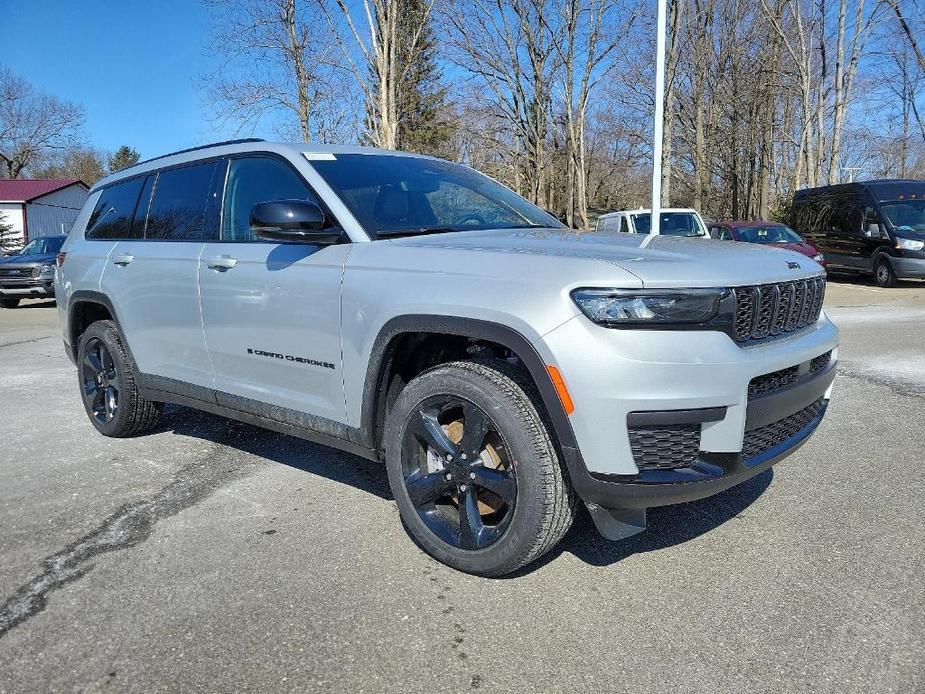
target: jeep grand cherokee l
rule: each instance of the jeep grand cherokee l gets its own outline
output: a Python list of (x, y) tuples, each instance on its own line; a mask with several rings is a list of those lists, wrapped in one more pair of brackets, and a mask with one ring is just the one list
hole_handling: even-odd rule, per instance
[(63, 249), (56, 278), (65, 347), (78, 368), (80, 393), (91, 423), (104, 435), (124, 438), (155, 428), (163, 403), (179, 403), (343, 449), (385, 464), (395, 500), (410, 533), (434, 558), (463, 571), (492, 576), (510, 573), (552, 549), (570, 527), (580, 498), (605, 536), (617, 540), (645, 529), (646, 508), (706, 497), (756, 475), (794, 451), (814, 431), (825, 413), (834, 376), (838, 332), (821, 309), (826, 282), (821, 267), (798, 254), (747, 245), (662, 236), (575, 232), (496, 182), (466, 167), (423, 156), (358, 148), (235, 141), (168, 155), (110, 175), (95, 186)]

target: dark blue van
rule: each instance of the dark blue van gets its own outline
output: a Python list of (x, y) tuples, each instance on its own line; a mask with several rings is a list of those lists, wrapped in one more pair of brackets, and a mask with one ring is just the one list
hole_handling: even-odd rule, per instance
[(858, 272), (873, 275), (878, 285), (885, 287), (894, 286), (897, 279), (925, 279), (925, 180), (889, 179), (835, 185), (802, 190), (795, 193), (791, 213), (791, 226), (823, 253), (829, 270)]

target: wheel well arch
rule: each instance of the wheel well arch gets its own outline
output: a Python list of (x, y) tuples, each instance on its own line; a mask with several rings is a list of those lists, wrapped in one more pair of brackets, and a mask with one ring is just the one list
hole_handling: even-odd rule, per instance
[(76, 360), (80, 337), (87, 328), (94, 322), (101, 320), (112, 320), (118, 324), (115, 312), (111, 303), (107, 297), (101, 293), (89, 291), (77, 291), (72, 294), (69, 300), (67, 313), (68, 317), (67, 327), (70, 355)]
[(474, 319), (433, 315), (407, 315), (392, 319), (382, 328), (371, 349), (363, 392), (361, 429), (368, 432), (371, 447), (380, 449), (385, 418), (389, 408), (409, 380), (426, 369), (451, 361), (491, 357), (506, 359), (517, 364), (534, 385), (540, 398), (541, 416), (547, 418), (552, 428), (551, 435), (562, 447), (576, 448), (574, 433), (544, 362), (533, 345), (519, 332), (502, 324)]

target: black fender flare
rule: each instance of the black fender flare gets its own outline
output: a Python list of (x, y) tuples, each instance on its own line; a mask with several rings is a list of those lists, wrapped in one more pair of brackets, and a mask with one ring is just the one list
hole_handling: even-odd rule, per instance
[[(375, 445), (377, 399), (380, 395), (389, 347), (395, 338), (408, 333), (429, 333), (449, 335), (489, 341), (503, 346), (518, 356), (530, 375), (536, 386), (553, 429), (554, 438), (562, 448), (577, 452), (577, 445), (573, 429), (543, 360), (531, 342), (517, 331), (507, 326), (494, 322), (462, 317), (424, 314), (410, 314), (396, 317), (387, 321), (378, 334), (371, 349), (364, 386), (360, 428), (372, 439), (366, 443), (371, 446)], [(574, 457), (566, 454), (566, 460)]]
[(68, 299), (66, 315), (67, 315), (67, 342), (69, 355), (75, 362), (78, 346), (75, 339), (73, 326), (76, 309), (79, 304), (88, 303), (100, 305), (106, 308), (123, 337), (123, 344), (133, 364), (135, 363), (131, 350), (121, 326), (117, 312), (113, 303), (108, 296), (101, 292), (93, 290), (77, 290), (72, 292)]

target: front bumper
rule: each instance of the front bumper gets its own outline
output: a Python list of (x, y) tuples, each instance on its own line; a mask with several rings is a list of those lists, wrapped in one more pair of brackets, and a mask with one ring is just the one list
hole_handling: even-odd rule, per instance
[(39, 278), (37, 279), (16, 279), (0, 280), (0, 297), (13, 298), (53, 298), (55, 295), (54, 282), (53, 278)]
[(890, 259), (897, 278), (902, 279), (925, 279), (925, 258), (907, 257), (895, 257)]
[[(745, 481), (792, 453), (812, 434), (824, 415), (831, 392), (837, 358), (837, 329), (824, 317), (800, 333), (742, 349), (724, 334), (711, 332), (627, 331), (602, 329), (579, 317), (543, 337), (546, 358), (559, 367), (576, 407), (570, 419), (578, 448), (562, 447), (575, 490), (587, 503), (610, 509), (630, 509), (679, 503), (706, 497)], [(648, 415), (653, 423), (678, 421), (696, 425), (696, 461), (677, 469), (639, 469), (630, 440), (630, 426), (645, 422)], [(787, 369), (799, 369), (799, 377), (767, 394), (749, 396), (749, 384), (754, 378)], [(754, 447), (754, 441), (781, 422), (790, 424), (785, 437), (763, 439), (772, 445)], [(827, 365), (810, 373), (810, 363), (825, 353), (832, 353)], [(557, 359), (553, 354), (578, 354), (580, 359)]]

